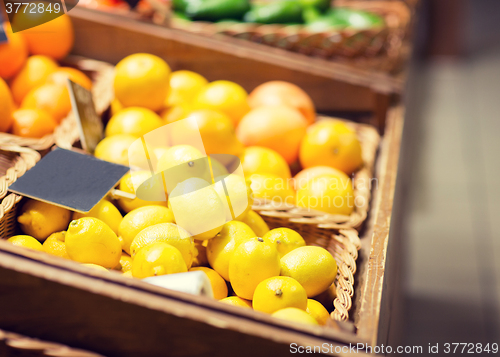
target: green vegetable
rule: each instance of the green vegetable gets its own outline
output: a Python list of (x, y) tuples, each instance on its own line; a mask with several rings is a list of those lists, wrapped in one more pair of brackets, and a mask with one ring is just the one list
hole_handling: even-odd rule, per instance
[(316, 8), (311, 6), (309, 7), (304, 8), (303, 13), (303, 19), (305, 24), (308, 24), (317, 20), (321, 18), (322, 16), (321, 12)]
[(190, 20), (184, 13), (180, 12), (173, 12), (173, 17), (177, 19), (180, 19), (190, 21)]
[(312, 7), (319, 10), (321, 12), (323, 12), (330, 8), (330, 0), (299, 0), (299, 1), (303, 7), (303, 8)]
[(172, 3), (173, 8), (174, 12), (180, 13), (184, 13), (185, 12), (189, 2), (191, 1), (189, 0), (173, 0)]
[(233, 19), (237, 20), (242, 19), (243, 15), (251, 8), (248, 0), (194, 0), (190, 0), (187, 5), (185, 12), (188, 17), (194, 20), (215, 21), (226, 19)]
[(262, 5), (257, 5), (244, 15), (244, 20), (247, 22), (270, 24), (279, 23), (281, 24), (286, 23), (303, 23), (302, 15), (303, 7), (298, 1), (290, 0), (283, 0), (281, 1), (277, 1)]
[(327, 16), (329, 16), (338, 19), (339, 21), (346, 22), (349, 27), (357, 29), (366, 29), (385, 25), (384, 24), (384, 19), (379, 16), (375, 14), (364, 11), (351, 9), (347, 8), (334, 8), (327, 11)]

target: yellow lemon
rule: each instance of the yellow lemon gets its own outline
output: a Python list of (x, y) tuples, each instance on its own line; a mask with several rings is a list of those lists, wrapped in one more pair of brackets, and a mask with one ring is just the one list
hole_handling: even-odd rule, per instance
[(118, 235), (118, 228), (123, 217), (120, 212), (110, 201), (103, 199), (87, 213), (82, 213), (74, 212), (72, 219), (75, 220), (84, 217), (92, 217), (97, 218), (101, 220), (105, 223)]
[(304, 324), (318, 325), (318, 322), (310, 315), (304, 310), (292, 307), (288, 307), (274, 312), (271, 316), (281, 319)]
[(241, 162), (245, 176), (249, 177), (254, 174), (273, 174), (282, 178), (287, 179), (291, 178), (291, 173), (287, 162), (280, 154), (273, 150), (265, 147), (253, 146), (245, 148), (245, 149), (241, 158)]
[(163, 176), (165, 179), (168, 194), (174, 189), (176, 185), (185, 180), (194, 177), (203, 178), (206, 180), (211, 180), (210, 175), (210, 170), (207, 157), (194, 147), (190, 145), (175, 145), (170, 148), (159, 158), (157, 163), (156, 172), (162, 172), (166, 171)]
[(81, 265), (83, 265), (89, 267), (93, 269), (98, 270), (109, 272), (109, 270), (104, 267), (103, 266), (91, 263), (85, 263)]
[[(134, 172), (130, 172), (125, 175), (120, 182), (119, 187), (120, 190), (129, 193), (135, 194), (135, 187), (139, 187), (142, 183), (151, 177), (151, 173), (147, 171), (136, 171)], [(167, 201), (147, 201), (136, 197), (135, 199), (121, 198), (118, 199), (118, 204), (121, 209), (127, 213), (137, 208), (149, 205), (156, 205), (167, 206)]]
[(329, 312), (326, 309), (321, 303), (317, 301), (312, 299), (308, 299), (307, 302), (307, 307), (306, 312), (312, 316), (320, 325), (326, 325), (327, 321), (329, 320), (330, 316)]
[(102, 221), (96, 218), (90, 217), (84, 217), (77, 220), (73, 220), (69, 225), (65, 238), (67, 252), (70, 258), (81, 263), (88, 263), (100, 265), (106, 268), (112, 269), (119, 263), (122, 250), (120, 241), (111, 228)]
[(132, 268), (132, 264), (133, 260), (130, 255), (126, 254), (127, 253), (122, 253), (121, 255), (119, 264), (114, 268), (117, 270), (124, 272), (130, 271)]
[(107, 125), (105, 130), (105, 134), (107, 137), (120, 134), (125, 134), (132, 135), (136, 137), (140, 137), (155, 129), (156, 129), (163, 125), (161, 118), (154, 112), (145, 108), (135, 107), (131, 107), (122, 110), (113, 116), (112, 116)]
[(229, 173), (227, 169), (221, 162), (216, 159), (216, 155), (213, 155), (208, 157), (208, 158), (212, 172), (212, 177), (216, 178), (220, 176), (228, 175)]
[(248, 300), (240, 298), (241, 297), (235, 296), (231, 296), (220, 300), (219, 301), (229, 305), (241, 307), (246, 308), (252, 308), (252, 302)]
[(341, 176), (343, 180), (349, 177), (340, 170), (331, 167), (325, 166), (315, 166), (302, 170), (294, 176), (293, 180), (295, 189), (297, 190), (302, 187), (307, 186), (307, 183), (314, 178), (319, 176), (323, 174), (332, 174)]
[(296, 205), (300, 207), (309, 208), (315, 210), (323, 211), (330, 214), (349, 215), (353, 212), (355, 205), (354, 194), (351, 181), (345, 174), (339, 172), (339, 175), (331, 174), (323, 174), (313, 178), (298, 189), (296, 199)]
[(249, 210), (246, 215), (239, 219), (242, 222), (246, 224), (255, 232), (256, 236), (261, 237), (263, 237), (268, 231), (269, 233), (269, 228), (267, 224), (261, 216), (256, 212), (252, 210)]
[(189, 109), (186, 105), (175, 105), (173, 106), (165, 109), (160, 112), (160, 118), (163, 120), (164, 124), (169, 124), (185, 118), (189, 115), (190, 111), (190, 107)]
[(277, 228), (268, 232), (263, 236), (264, 240), (276, 243), (280, 258), (282, 257), (291, 251), (299, 247), (305, 246), (306, 244), (302, 236), (297, 232), (291, 229), (287, 228)]
[(197, 73), (186, 70), (179, 70), (171, 73), (170, 80), (170, 90), (168, 94), (166, 104), (170, 106), (178, 105), (184, 103), (191, 102), (198, 93), (209, 82), (204, 77)]
[(193, 260), (196, 255), (196, 249), (192, 238), (189, 233), (182, 228), (172, 223), (160, 223), (144, 229), (137, 234), (133, 240), (130, 247), (131, 256), (135, 258), (135, 255), (141, 248), (153, 243), (160, 242), (164, 242), (170, 244), (180, 251), (187, 267), (190, 268)]
[(44, 241), (43, 246), (43, 250), (47, 253), (64, 258), (70, 259), (67, 253), (66, 248), (65, 241), (65, 237), (66, 231), (58, 232), (52, 234)]
[(23, 206), (17, 220), (20, 225), (21, 230), (25, 233), (39, 240), (43, 241), (52, 233), (65, 230), (71, 218), (71, 212), (68, 210), (54, 205), (39, 201), (33, 200), (28, 200)]
[(175, 186), (169, 197), (169, 206), (173, 211), (176, 223), (191, 233), (195, 239), (203, 240), (215, 237), (221, 230), (226, 221), (226, 214), (224, 204), (213, 186), (206, 181), (196, 177), (186, 179), (186, 180)]
[(250, 178), (251, 184), (251, 188), (254, 198), (277, 201), (277, 202), (289, 204), (294, 204), (295, 200), (295, 193), (293, 190), (293, 186), (290, 180), (284, 179), (273, 174), (253, 174)]
[(315, 296), (326, 290), (333, 282), (337, 273), (337, 265), (335, 260), (331, 254), (324, 248), (313, 246), (304, 246), (293, 250), (281, 258), (281, 275), (291, 277), (297, 280), (305, 289), (309, 298)]
[(128, 151), (131, 146), (137, 139), (135, 136), (127, 134), (122, 134), (104, 138), (104, 139), (99, 142), (95, 149), (94, 156), (102, 160), (126, 166), (130, 165), (129, 164), (129, 158)]
[(279, 255), (274, 243), (266, 242), (261, 238), (253, 238), (239, 245), (235, 250), (229, 262), (229, 279), (235, 294), (245, 299), (252, 300), (255, 290), (259, 283), (270, 277), (278, 276), (280, 271), (279, 262)]
[(140, 278), (142, 279), (147, 277), (178, 273), (187, 272), (186, 264), (180, 251), (173, 246), (164, 242), (156, 242), (140, 249), (134, 257), (132, 267), (132, 273), (133, 277)]
[(225, 223), (219, 235), (207, 242), (207, 257), (211, 267), (221, 275), (225, 280), (229, 281), (229, 262), (236, 248), (244, 242), (252, 238), (256, 237), (256, 235), (250, 227), (244, 223), (237, 221), (232, 221)]
[(223, 113), (232, 119), (234, 125), (236, 126), (243, 116), (249, 112), (250, 108), (247, 102), (248, 94), (241, 86), (233, 82), (223, 80), (219, 80), (210, 83), (202, 88), (199, 92), (194, 101), (194, 106), (199, 109), (212, 109)]
[(16, 235), (6, 240), (16, 246), (17, 246), (40, 251), (44, 251), (42, 245), (39, 241), (32, 237), (27, 235)]
[(126, 107), (137, 106), (147, 108), (156, 111), (161, 109), (165, 102), (169, 88), (169, 82), (171, 71), (167, 63), (159, 57), (150, 54), (142, 53), (137, 53), (126, 57), (117, 64), (115, 69), (114, 88), (114, 92), (117, 99)]
[(211, 283), (213, 294), (215, 299), (220, 300), (227, 297), (228, 293), (227, 285), (225, 281), (215, 270), (205, 267), (194, 267), (188, 270), (191, 271), (203, 271), (208, 277)]
[(307, 308), (307, 295), (305, 289), (294, 279), (287, 277), (283, 277), (279, 276), (270, 278), (263, 281), (256, 287), (253, 297), (252, 305), (254, 310), (271, 314), (276, 311), (289, 307), (295, 307), (304, 310)]
[(193, 120), (192, 125), (196, 122), (196, 125), (200, 133), (206, 153), (209, 154), (228, 154), (238, 156), (242, 153), (244, 148), (242, 143), (237, 138), (235, 132), (233, 123), (227, 115), (211, 109), (200, 109), (191, 112), (187, 117)]
[(244, 177), (236, 174), (232, 174), (216, 177), (214, 187), (216, 191), (223, 203), (226, 215), (226, 220), (229, 221), (236, 218), (238, 220), (247, 214), (247, 212), (251, 209), (253, 201), (252, 192), (250, 188), (249, 182), (246, 181)]
[(137, 208), (126, 214), (120, 224), (118, 230), (118, 235), (122, 238), (123, 250), (130, 254), (130, 246), (133, 240), (139, 232), (148, 227), (161, 223), (174, 223), (174, 217), (172, 211), (167, 207), (156, 205), (150, 205)]

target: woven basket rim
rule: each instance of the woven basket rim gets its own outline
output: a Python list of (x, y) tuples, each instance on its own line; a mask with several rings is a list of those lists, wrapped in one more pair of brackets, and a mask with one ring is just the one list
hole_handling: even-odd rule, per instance
[(8, 187), (39, 161), (41, 157), (39, 153), (31, 148), (23, 147), (13, 144), (0, 143), (0, 152), (6, 152), (15, 153), (16, 155), (13, 160), (10, 168), (8, 168), (6, 174), (0, 178), (0, 221), (7, 214), (22, 197), (18, 195), (8, 192)]
[(342, 121), (351, 126), (356, 130), (362, 146), (363, 166), (355, 172), (353, 179), (354, 201), (359, 197), (366, 203), (359, 208), (356, 204), (353, 213), (349, 216), (334, 215), (319, 211), (311, 210), (293, 205), (262, 200), (255, 200), (252, 208), (257, 211), (262, 215), (283, 218), (295, 223), (312, 224), (324, 229), (343, 229), (352, 228), (359, 229), (367, 217), (370, 205), (371, 195), (371, 189), (366, 184), (367, 180), (372, 180), (374, 173), (374, 165), (381, 137), (373, 126), (366, 124), (362, 124), (343, 119), (320, 116), (319, 119), (333, 119)]

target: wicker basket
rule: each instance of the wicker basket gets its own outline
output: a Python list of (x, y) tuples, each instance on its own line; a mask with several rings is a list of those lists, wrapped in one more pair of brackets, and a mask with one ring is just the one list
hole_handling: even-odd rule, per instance
[[(97, 113), (102, 114), (109, 106), (112, 100), (113, 93), (109, 93), (109, 89), (105, 92), (100, 91), (99, 86), (100, 78), (110, 75), (113, 70), (113, 66), (104, 62), (70, 56), (64, 60), (63, 65), (77, 68), (87, 74), (93, 80), (94, 84), (92, 91)], [(72, 135), (75, 142), (78, 138), (78, 132), (73, 112), (70, 113), (55, 130), (53, 134), (47, 135), (39, 139), (35, 138), (26, 138), (6, 133), (0, 133), (0, 144), (11, 144), (30, 148), (39, 151), (43, 151), (49, 149), (54, 143), (58, 144), (56, 137), (67, 135)], [(67, 121), (74, 122), (75, 131), (67, 131)]]
[(326, 214), (325, 212), (315, 211), (276, 201), (269, 201), (255, 200), (253, 209), (257, 211), (274, 225), (288, 226), (299, 231), (307, 230), (308, 231), (313, 230), (318, 234), (328, 234), (328, 230), (333, 229), (359, 228), (367, 217), (371, 195), (371, 186), (374, 170), (374, 164), (380, 140), (380, 136), (374, 127), (364, 124), (360, 124), (344, 121), (356, 130), (362, 146), (363, 166), (354, 175), (352, 180), (353, 184), (355, 207), (353, 212), (350, 216)]
[(386, 25), (379, 28), (364, 30), (347, 29), (321, 32), (312, 32), (302, 25), (295, 25), (291, 26), (275, 24), (265, 25), (261, 24), (241, 23), (234, 24), (226, 23), (216, 23), (197, 21), (188, 21), (173, 18), (170, 23), (171, 27), (198, 34), (212, 37), (222, 35), (301, 53), (306, 55), (339, 61), (348, 61), (358, 66), (388, 72), (398, 72), (407, 55), (403, 45), (403, 41), (408, 31), (410, 20), (410, 10), (405, 4), (398, 1), (335, 1), (335, 6), (343, 6), (356, 9), (366, 10), (381, 15), (385, 20)]
[(9, 237), (15, 234), (17, 225), (16, 214), (17, 205), (22, 198), (21, 196), (12, 193), (8, 193), (8, 187), (39, 161), (40, 157), (39, 153), (29, 148), (23, 148), (16, 145), (0, 143), (0, 176), (0, 205), (0, 237)]

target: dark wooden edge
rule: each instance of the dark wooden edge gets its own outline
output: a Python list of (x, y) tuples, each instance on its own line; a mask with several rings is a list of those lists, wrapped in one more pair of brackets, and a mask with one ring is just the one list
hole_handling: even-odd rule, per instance
[(404, 87), (404, 81), (381, 72), (358, 69), (348, 65), (322, 59), (310, 57), (280, 49), (226, 37), (222, 40), (202, 36), (175, 29), (166, 28), (152, 23), (139, 21), (128, 17), (76, 6), (70, 13), (70, 16), (87, 20), (111, 24), (116, 27), (182, 43), (197, 47), (214, 50), (231, 55), (279, 66), (317, 76), (336, 80), (362, 87), (369, 88), (373, 91), (386, 94), (401, 93)]
[[(272, 353), (288, 351), (290, 342), (305, 346), (320, 346), (325, 343), (340, 347), (358, 343), (363, 344), (367, 342), (353, 334), (317, 326), (300, 325), (275, 319), (266, 314), (222, 304), (210, 299), (160, 288), (134, 279), (123, 277), (118, 273), (106, 273), (36, 251), (28, 251), (0, 240), (0, 305), (10, 307), (0, 315), (0, 328), (30, 336), (88, 349), (106, 355), (128, 356), (139, 350), (143, 340), (151, 342), (152, 346), (142, 348), (148, 351), (148, 356), (152, 356), (174, 343), (172, 339), (184, 339), (195, 345), (170, 353), (181, 356), (186, 350), (197, 349), (196, 342), (208, 348), (218, 345), (221, 350), (220, 355), (230, 355), (231, 349), (221, 346), (226, 338), (238, 336), (249, 343), (269, 346)], [(150, 330), (166, 328), (172, 330), (175, 324), (175, 330), (170, 332), (173, 337), (165, 336), (152, 338)], [(130, 326), (142, 322), (147, 326), (130, 330)], [(189, 331), (193, 328), (203, 333), (196, 336), (190, 336)], [(128, 335), (128, 341), (122, 341), (121, 335)], [(207, 342), (202, 334), (211, 337)], [(243, 343), (240, 348), (250, 348)], [(348, 357), (350, 353), (339, 353)], [(192, 351), (187, 355), (197, 355)], [(48, 321), (41, 320), (43, 315)]]
[(383, 324), (387, 319), (381, 319), (382, 292), (390, 282), (385, 280), (385, 273), (388, 243), (390, 236), (390, 227), (395, 190), (402, 132), (404, 121), (404, 106), (397, 106), (390, 109), (387, 115), (387, 125), (381, 145), (377, 166), (378, 189), (374, 196), (372, 209), (373, 219), (373, 232), (371, 238), (370, 250), (362, 286), (361, 293), (357, 298), (357, 317), (356, 325), (358, 329), (358, 337), (369, 341), (372, 346), (376, 345), (381, 321)]

